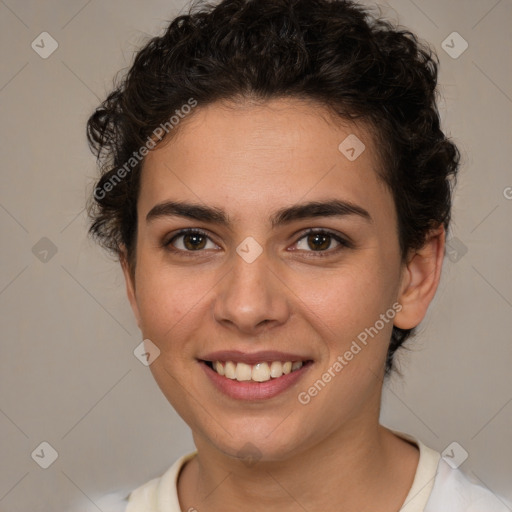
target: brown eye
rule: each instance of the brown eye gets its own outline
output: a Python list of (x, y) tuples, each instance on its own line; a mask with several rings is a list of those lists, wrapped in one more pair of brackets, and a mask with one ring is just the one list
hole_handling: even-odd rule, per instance
[[(164, 242), (164, 246), (174, 251), (191, 252), (197, 252), (207, 248), (217, 248), (216, 244), (212, 242), (207, 234), (196, 230), (185, 230), (172, 237), (168, 242)], [(209, 241), (213, 247), (206, 247)]]
[(206, 242), (206, 238), (201, 234), (193, 233), (183, 235), (183, 243), (186, 248), (190, 250), (195, 250), (204, 248)]
[[(319, 255), (335, 253), (344, 248), (345, 247), (350, 247), (349, 243), (341, 237), (328, 231), (318, 230), (320, 231), (309, 231), (297, 241), (297, 248), (306, 252), (320, 253)], [(333, 243), (338, 245), (333, 248), (332, 249)]]
[(316, 233), (308, 235), (307, 239), (309, 247), (315, 250), (324, 250), (328, 249), (331, 244), (331, 236), (319, 233)]

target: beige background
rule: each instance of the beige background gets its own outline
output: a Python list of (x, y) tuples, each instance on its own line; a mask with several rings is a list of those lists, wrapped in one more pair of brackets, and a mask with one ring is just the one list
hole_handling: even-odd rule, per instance
[[(0, 0), (1, 67), (0, 92), (2, 162), (0, 194), (1, 262), (0, 287), (1, 334), (0, 403), (0, 511), (61, 511), (78, 501), (96, 500), (102, 493), (122, 487), (133, 488), (163, 472), (180, 455), (192, 449), (191, 435), (158, 390), (149, 371), (132, 355), (141, 338), (126, 300), (120, 269), (86, 237), (84, 203), (97, 169), (85, 143), (85, 120), (110, 88), (114, 73), (129, 63), (134, 50), (183, 8), (185, 1), (55, 0)], [(412, 349), (400, 357), (403, 379), (393, 378), (384, 394), (382, 420), (389, 427), (412, 433), (440, 452), (455, 440), (470, 454), (461, 468), (492, 490), (512, 500), (512, 391), (510, 367), (512, 362), (512, 274), (510, 267), (512, 248), (512, 185), (511, 160), (512, 108), (511, 37), (512, 1), (394, 0), (382, 5), (385, 15), (398, 20), (435, 46), (441, 58), (442, 116), (445, 126), (465, 155), (455, 201), (450, 258), (446, 258), (441, 287)], [(58, 452), (58, 459), (47, 469), (40, 468), (30, 455), (45, 440)], [(441, 44), (455, 30), (468, 42), (469, 48), (455, 60), (442, 49)], [(58, 49), (45, 60), (30, 45), (45, 30), (58, 42)]]

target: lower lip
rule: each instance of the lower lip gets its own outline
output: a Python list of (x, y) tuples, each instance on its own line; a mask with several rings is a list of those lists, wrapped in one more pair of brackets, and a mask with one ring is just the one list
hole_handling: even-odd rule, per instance
[(219, 391), (234, 399), (251, 401), (266, 400), (274, 397), (282, 393), (294, 385), (308, 370), (312, 362), (308, 362), (299, 369), (278, 378), (271, 379), (265, 382), (245, 381), (240, 382), (235, 379), (229, 379), (220, 375), (203, 362), (200, 363), (208, 377)]

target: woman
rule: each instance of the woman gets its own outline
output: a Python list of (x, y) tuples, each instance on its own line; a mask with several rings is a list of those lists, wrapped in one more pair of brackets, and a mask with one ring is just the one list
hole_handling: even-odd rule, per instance
[(165, 474), (133, 490), (129, 496), (111, 496), (113, 510), (131, 512), (232, 511), (433, 511), (508, 510), (499, 499), (467, 478), (419, 440), (378, 424), (383, 380), (393, 369), (394, 354), (424, 317), (439, 283), (450, 219), (452, 189), (459, 162), (459, 151), (441, 130), (436, 104), (437, 60), (432, 51), (409, 32), (371, 16), (369, 11), (350, 1), (304, 0), (225, 0), (217, 5), (203, 5), (174, 20), (162, 36), (152, 39), (138, 54), (126, 77), (89, 119), (87, 136), (103, 168), (90, 208), (92, 234), (119, 257), (126, 281), (127, 295), (144, 339), (144, 356), (163, 394), (191, 428), (197, 451), (176, 461)]

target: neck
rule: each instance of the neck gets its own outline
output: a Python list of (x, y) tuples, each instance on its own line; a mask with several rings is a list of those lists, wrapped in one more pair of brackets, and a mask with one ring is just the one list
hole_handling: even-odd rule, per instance
[(250, 506), (251, 511), (284, 512), (300, 510), (336, 510), (341, 512), (375, 507), (378, 502), (380, 511), (398, 510), (404, 502), (413, 480), (418, 461), (418, 450), (376, 422), (356, 422), (336, 432), (320, 443), (299, 451), (284, 461), (258, 461), (250, 465), (223, 454), (206, 441), (196, 437), (198, 454), (185, 468), (180, 476), (179, 495), (184, 510), (196, 509), (202, 512), (226, 511), (227, 502), (233, 510), (245, 510)]

